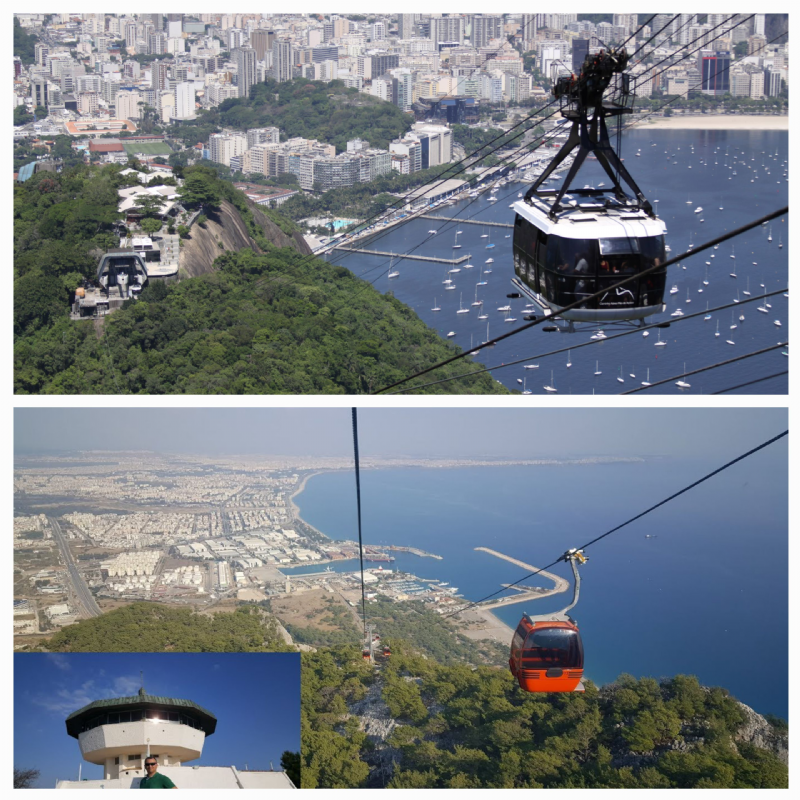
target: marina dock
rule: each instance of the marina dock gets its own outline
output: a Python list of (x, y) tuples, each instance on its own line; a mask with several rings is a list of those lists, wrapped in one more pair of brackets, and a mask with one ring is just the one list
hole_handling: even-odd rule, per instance
[(491, 227), (510, 228), (515, 227), (510, 223), (504, 223), (489, 221), (485, 221), (474, 219), (465, 219), (457, 217), (446, 217), (429, 214), (420, 214), (418, 218), (425, 219), (434, 220), (442, 222), (456, 222), (460, 224), (466, 224)]
[(332, 250), (369, 255), (374, 255), (386, 257), (394, 257), (398, 261), (410, 259), (422, 261), (439, 263), (453, 266), (469, 261), (471, 255), (465, 255), (455, 259), (416, 255), (417, 254), (400, 254), (382, 251), (370, 250), (354, 247), (337, 246)]

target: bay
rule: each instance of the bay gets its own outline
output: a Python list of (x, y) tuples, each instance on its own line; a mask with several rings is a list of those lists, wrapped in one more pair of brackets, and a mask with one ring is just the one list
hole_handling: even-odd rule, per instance
[[(589, 562), (582, 569), (581, 599), (573, 613), (580, 626), (586, 649), (586, 676), (603, 685), (623, 673), (661, 677), (681, 673), (697, 675), (702, 684), (722, 686), (761, 713), (788, 714), (787, 483), (776, 479), (774, 455), (760, 453), (677, 499), (588, 549)], [(650, 459), (638, 464), (366, 470), (362, 474), (364, 544), (413, 546), (443, 556), (442, 561), (399, 553), (391, 567), (448, 582), (473, 602), (526, 575), (524, 570), (473, 548), (488, 547), (537, 567), (545, 567), (571, 546), (576, 548), (720, 465), (709, 460)], [(357, 539), (354, 476), (345, 471), (314, 475), (296, 500), (303, 519), (334, 539)], [(495, 614), (513, 628), (524, 611), (538, 615), (567, 605), (567, 594), (499, 609)], [(336, 571), (355, 571), (357, 560), (334, 564)], [(552, 570), (568, 578), (569, 572), (562, 563)], [(550, 586), (545, 579), (529, 579), (528, 584)]]
[[(788, 298), (780, 294), (769, 300), (772, 307), (766, 314), (757, 311), (764, 293), (788, 287), (788, 220), (787, 216), (740, 236), (716, 249), (692, 256), (668, 269), (666, 311), (650, 320), (677, 323), (659, 333), (668, 346), (656, 348), (657, 331), (644, 338), (639, 331), (616, 341), (604, 341), (575, 351), (534, 359), (540, 370), (524, 370), (522, 364), (493, 370), (493, 376), (511, 389), (522, 389), (518, 379), (534, 394), (544, 394), (552, 372), (559, 394), (613, 394), (640, 386), (650, 368), (651, 383), (695, 369), (788, 341)], [(388, 279), (388, 259), (377, 256), (337, 253), (331, 258), (407, 304), (439, 334), (466, 350), (523, 324), (525, 300), (505, 297), (512, 289), (512, 228), (483, 227), (473, 222), (498, 222), (513, 226), (514, 212), (509, 206), (528, 185), (515, 182), (500, 189), (494, 204), (486, 194), (434, 210), (436, 216), (461, 218), (459, 223), (418, 219), (386, 231), (368, 248), (400, 254), (413, 250), (416, 254), (443, 258), (471, 254), (474, 267), (449, 275), (457, 288), (445, 291), (446, 265), (395, 258), (398, 278)], [(636, 128), (623, 134), (622, 154), (627, 168), (668, 226), (666, 240), (673, 256), (788, 204), (788, 184), (782, 163), (788, 159), (788, 131), (649, 130)], [(724, 390), (788, 370), (788, 359), (780, 349), (691, 377), (691, 390), (678, 389), (672, 382), (645, 390), (644, 394), (704, 394)], [(475, 360), (491, 367), (588, 342), (594, 329), (583, 327), (573, 334), (545, 333), (537, 326), (479, 353)], [(782, 375), (738, 389), (731, 394), (786, 394), (789, 376)], [(734, 310), (736, 329), (731, 330), (732, 310), (680, 322), (670, 315), (678, 307), (687, 315), (730, 302), (737, 298), (742, 302)], [(595, 161), (580, 171), (577, 185), (609, 182)], [(501, 306), (510, 305), (517, 322), (505, 324)], [(478, 321), (479, 311), (470, 304), (482, 299), (489, 319)], [(456, 230), (461, 230), (459, 250), (452, 250)], [(604, 330), (608, 337), (619, 331), (608, 325)], [(492, 269), (491, 274), (480, 276), (481, 268)], [(457, 315), (460, 305), (471, 312)], [(475, 369), (464, 360), (465, 372)], [(729, 277), (735, 262), (736, 278)], [(601, 376), (594, 375), (597, 360)], [(497, 245), (486, 250), (486, 241)]]

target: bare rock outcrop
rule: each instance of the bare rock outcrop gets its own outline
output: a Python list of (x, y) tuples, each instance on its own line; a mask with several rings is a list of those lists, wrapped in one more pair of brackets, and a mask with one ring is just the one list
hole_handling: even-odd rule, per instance
[(219, 209), (207, 213), (208, 221), (204, 228), (197, 224), (192, 225), (190, 236), (182, 242), (179, 265), (183, 275), (193, 277), (213, 271), (213, 262), (226, 250), (237, 251), (244, 248), (251, 248), (255, 252), (261, 252), (249, 234), (248, 230), (237, 209), (230, 202), (223, 200)]
[(788, 765), (788, 736), (777, 731), (765, 718), (743, 703), (739, 702), (739, 706), (746, 716), (746, 720), (734, 736), (736, 742), (746, 742), (771, 752), (783, 763)]

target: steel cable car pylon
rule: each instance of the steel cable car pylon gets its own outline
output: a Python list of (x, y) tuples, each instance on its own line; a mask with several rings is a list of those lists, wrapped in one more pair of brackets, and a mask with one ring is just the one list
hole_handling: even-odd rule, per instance
[(584, 659), (583, 645), (576, 622), (568, 613), (578, 602), (580, 591), (580, 576), (577, 563), (585, 563), (587, 559), (581, 550), (570, 549), (561, 558), (571, 564), (574, 580), (572, 601), (562, 610), (550, 614), (533, 616), (524, 613), (512, 639), (509, 666), (521, 689), (528, 692), (581, 692), (585, 690), (582, 682)]
[[(628, 172), (611, 144), (605, 119), (632, 112), (634, 94), (630, 89), (630, 76), (624, 73), (628, 60), (627, 51), (623, 48), (618, 52), (611, 50), (587, 56), (580, 76), (576, 80), (575, 75), (558, 77), (554, 82), (552, 93), (560, 102), (561, 115), (572, 122), (569, 138), (557, 155), (527, 192), (525, 200), (536, 194), (540, 197), (556, 197), (548, 214), (554, 221), (562, 209), (561, 202), (588, 155), (594, 154), (612, 182), (616, 198), (623, 203), (627, 198), (617, 175), (631, 188), (641, 209), (655, 219), (652, 207)], [(580, 149), (560, 190), (543, 190), (539, 188), (576, 148)], [(609, 98), (604, 99), (604, 94), (615, 75), (619, 75), (619, 85)], [(577, 189), (573, 193), (579, 195), (598, 195), (597, 190)]]
[[(624, 279), (666, 262), (664, 235), (666, 228), (625, 167), (611, 143), (605, 118), (632, 112), (634, 96), (628, 75), (624, 73), (629, 58), (623, 48), (587, 55), (580, 75), (555, 73), (564, 65), (554, 64), (553, 94), (559, 100), (561, 115), (572, 123), (567, 142), (534, 182), (524, 197), (513, 205), (516, 213), (513, 242), (515, 275), (511, 284), (540, 307), (546, 316), (567, 321), (569, 330), (574, 330), (574, 322), (600, 323), (636, 322), (664, 310), (663, 299), (666, 277), (666, 267), (631, 281), (621, 288), (610, 288)], [(571, 188), (586, 158), (595, 157), (611, 181), (611, 186)], [(576, 155), (561, 188), (544, 190), (543, 186), (572, 154)], [(562, 309), (577, 302), (581, 305), (562, 313)]]

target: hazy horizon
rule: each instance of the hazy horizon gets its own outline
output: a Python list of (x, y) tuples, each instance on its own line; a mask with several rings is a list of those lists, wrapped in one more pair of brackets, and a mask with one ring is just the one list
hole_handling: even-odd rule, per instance
[[(543, 457), (614, 456), (675, 456), (689, 452), (726, 455), (756, 444), (786, 429), (789, 415), (785, 408), (639, 408), (635, 409), (407, 408), (384, 409), (360, 408), (358, 417), (360, 450), (363, 457), (539, 458)], [(153, 452), (165, 455), (235, 456), (352, 457), (352, 433), (350, 408), (182, 408), (17, 408), (14, 415), (14, 457), (76, 452)]]

